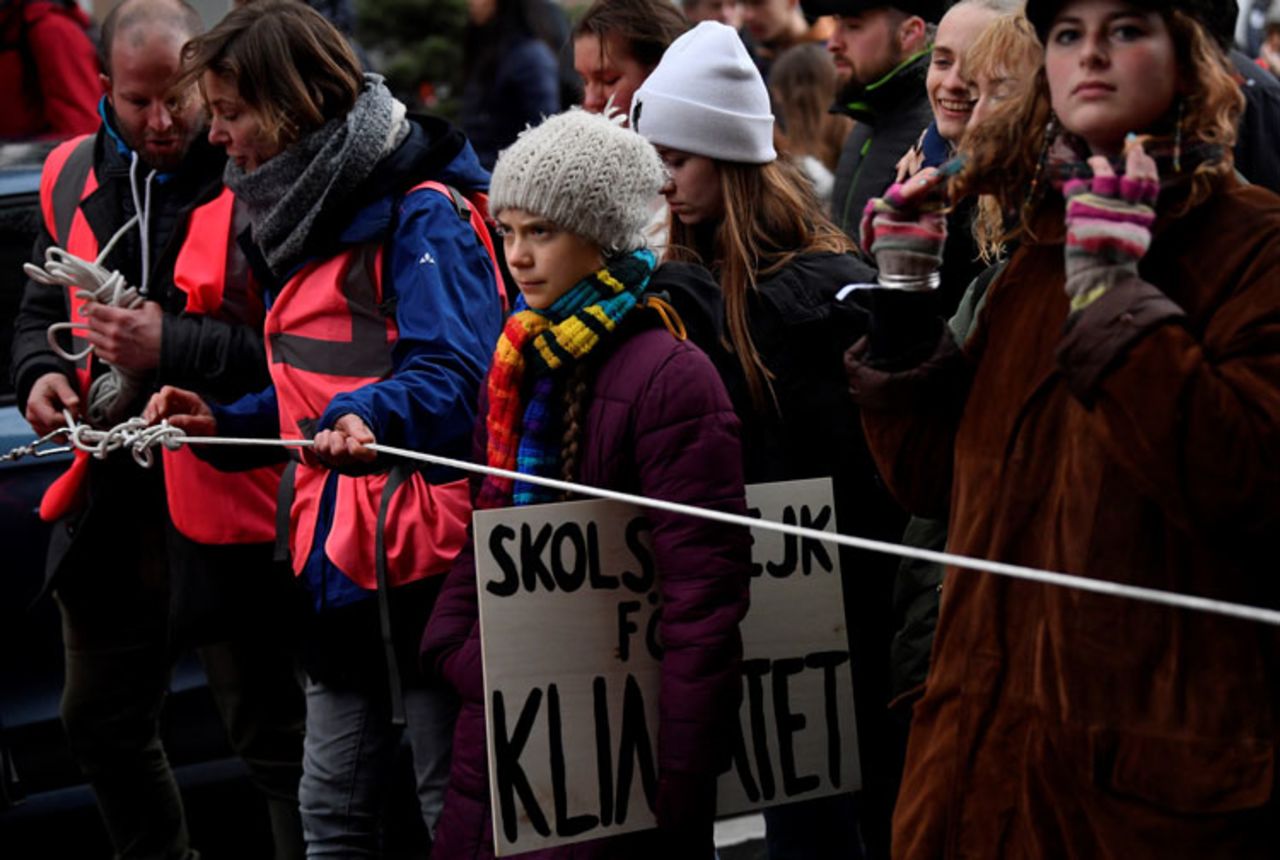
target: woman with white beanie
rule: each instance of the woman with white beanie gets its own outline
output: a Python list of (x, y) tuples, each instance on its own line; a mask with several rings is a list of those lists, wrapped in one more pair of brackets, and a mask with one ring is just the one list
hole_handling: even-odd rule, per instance
[[(842, 352), (865, 333), (865, 314), (855, 304), (836, 300), (846, 284), (874, 282), (876, 274), (852, 253), (852, 243), (823, 213), (800, 169), (776, 157), (769, 94), (736, 31), (719, 23), (704, 22), (675, 41), (632, 100), (632, 127), (656, 146), (670, 175), (663, 190), (673, 214), (666, 259), (702, 262), (720, 283), (728, 348), (712, 352), (743, 423), (744, 471), (748, 483), (820, 477), (833, 478), (838, 526), (845, 531), (892, 541), (900, 538), (906, 518), (883, 489), (867, 450), (842, 369)], [(894, 563), (890, 558), (844, 551), (841, 556), (854, 677), (864, 786), (864, 811), (872, 809), (885, 827), (893, 794), (888, 715), (888, 656)], [(860, 856), (855, 822), (846, 798), (767, 812), (771, 853), (776, 858), (799, 856)]]
[[(665, 182), (662, 165), (651, 145), (616, 122), (574, 108), (528, 131), (499, 156), (490, 187), (490, 206), (503, 231), (506, 258), (522, 296), (501, 334), (480, 406), (475, 458), (492, 466), (744, 514), (745, 510), (739, 423), (723, 385), (707, 356), (684, 339), (684, 328), (667, 305), (653, 296), (655, 256), (643, 243), (648, 202)], [(663, 610), (658, 632), (665, 650), (656, 730), (658, 778), (650, 796), (659, 829), (522, 855), (531, 858), (712, 858), (717, 775), (728, 768), (741, 691), (739, 622), (746, 612), (750, 571), (749, 533), (742, 528), (650, 510), (652, 543)], [(423, 640), (423, 665), (453, 683), (463, 701), (455, 732), (450, 783), (432, 852), (434, 860), (466, 860), (494, 857), (473, 547), (468, 543), (445, 582)], [(560, 501), (562, 496), (530, 483), (488, 477), (473, 487), (477, 509)]]

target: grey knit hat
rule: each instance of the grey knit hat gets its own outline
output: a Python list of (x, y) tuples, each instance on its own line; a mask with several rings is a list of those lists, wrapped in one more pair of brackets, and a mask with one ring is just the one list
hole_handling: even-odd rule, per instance
[(651, 218), (649, 207), (667, 179), (657, 151), (644, 138), (608, 118), (573, 108), (521, 133), (515, 142), (499, 154), (490, 185), (490, 209), (497, 217), (504, 209), (517, 208), (547, 218), (561, 228), (595, 241), (607, 252), (626, 252), (645, 246), (643, 231)]

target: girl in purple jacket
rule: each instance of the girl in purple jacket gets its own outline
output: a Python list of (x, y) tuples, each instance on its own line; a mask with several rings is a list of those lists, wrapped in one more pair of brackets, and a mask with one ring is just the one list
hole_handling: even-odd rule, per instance
[[(642, 243), (648, 204), (665, 180), (661, 161), (647, 141), (604, 118), (573, 109), (526, 133), (499, 158), (491, 185), (491, 206), (502, 228), (508, 263), (522, 295), (496, 347), (477, 426), (476, 456), (497, 467), (734, 512), (745, 512), (738, 420), (713, 365), (704, 354), (660, 323), (649, 292), (656, 258)], [(654, 800), (658, 829), (523, 856), (543, 858), (711, 857), (716, 778), (729, 765), (729, 742), (739, 703), (741, 643), (738, 626), (748, 606), (749, 541), (746, 529), (652, 510), (650, 519), (663, 608), (660, 634), (664, 647), (657, 733), (658, 786)], [(457, 687), (464, 704), (456, 726), (450, 783), (433, 850), (435, 860), (494, 856), (485, 747), (484, 708), (474, 555), (470, 544), (459, 556), (437, 602), (423, 641), (423, 663)], [(473, 485), (477, 508), (490, 508), (558, 501), (561, 496), (532, 484), (487, 477)]]

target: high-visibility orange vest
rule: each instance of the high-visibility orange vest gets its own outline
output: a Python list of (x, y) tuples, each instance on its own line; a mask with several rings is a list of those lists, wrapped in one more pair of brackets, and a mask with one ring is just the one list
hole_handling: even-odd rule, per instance
[[(222, 472), (197, 458), (186, 448), (163, 452), (164, 474), (170, 516), (177, 530), (195, 542), (209, 544), (267, 543), (273, 539), (280, 468), (263, 468), (237, 473)], [(187, 295), (186, 310), (241, 324), (258, 325), (263, 312), (235, 242), (234, 197), (226, 188), (217, 198), (193, 210), (186, 226), (186, 236), (175, 263), (174, 284)], [(99, 187), (93, 168), (93, 136), (86, 136), (65, 142), (53, 150), (43, 168), (40, 197), (45, 226), (57, 245), (83, 259), (94, 260), (100, 245), (79, 205)], [(59, 519), (84, 503), (89, 456), (78, 451), (70, 469), (50, 486), (41, 501), (40, 516), (47, 521)], [(88, 359), (77, 363), (76, 374), (82, 398), (87, 398), (92, 372)], [(69, 320), (84, 323), (83, 302), (68, 288)], [(78, 336), (73, 339), (73, 350), (79, 352), (87, 344)]]
[[(318, 420), (335, 396), (390, 377), (393, 369), (392, 348), (399, 334), (394, 319), (382, 311), (383, 243), (370, 242), (306, 265), (289, 280), (273, 302), (265, 325), (269, 364), (278, 400), (282, 438), (313, 437)], [(465, 542), (471, 507), (467, 481), (429, 484), (420, 473), (400, 469), (366, 476), (338, 475), (331, 523), (323, 548), (326, 557), (362, 589), (378, 590), (378, 534), (382, 535), (387, 586), (393, 587), (446, 572)], [(289, 522), (290, 546), (295, 573), (301, 574), (314, 548), (325, 485), (333, 473), (328, 468), (301, 463), (296, 466)], [(431, 181), (412, 190), (430, 189), (448, 196), (469, 221), (492, 260), (495, 253), (480, 211), (484, 198), (461, 199), (455, 190)], [(495, 290), (502, 295), (501, 277), (495, 261)]]

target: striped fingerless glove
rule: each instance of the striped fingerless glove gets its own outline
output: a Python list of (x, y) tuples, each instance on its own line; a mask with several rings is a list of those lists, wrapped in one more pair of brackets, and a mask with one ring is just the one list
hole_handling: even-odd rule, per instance
[(1073, 312), (1084, 309), (1118, 282), (1137, 275), (1137, 265), (1149, 247), (1155, 215), (1154, 206), (1159, 190), (1158, 181), (1115, 176), (1095, 176), (1090, 180), (1074, 179), (1064, 187), (1066, 206), (1065, 287)]
[(894, 183), (882, 197), (869, 200), (865, 206), (861, 224), (862, 246), (874, 257), (879, 273), (878, 280), (881, 286), (917, 291), (937, 288), (947, 230), (944, 202), (936, 199), (904, 201), (901, 196), (906, 184)]

